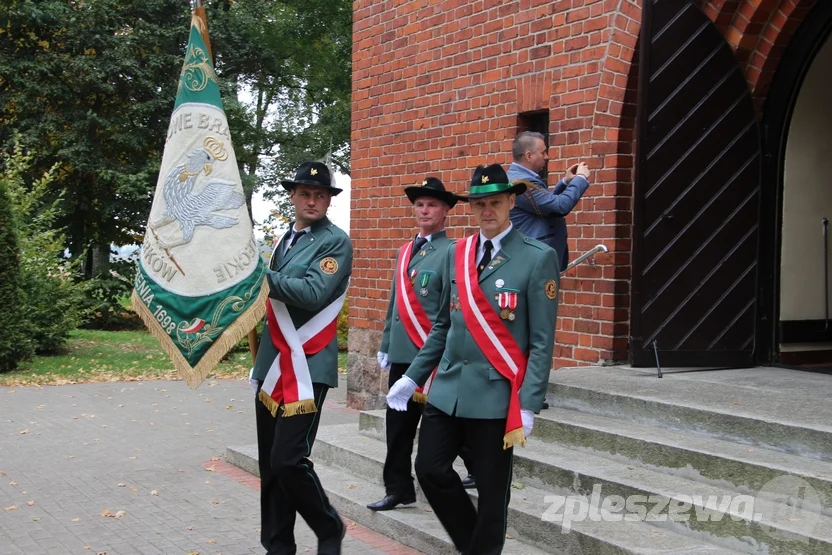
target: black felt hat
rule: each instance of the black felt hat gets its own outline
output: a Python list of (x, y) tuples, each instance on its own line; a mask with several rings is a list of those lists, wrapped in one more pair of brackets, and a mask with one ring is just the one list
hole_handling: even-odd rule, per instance
[(469, 193), (466, 195), (459, 195), (460, 200), (471, 200), (505, 193), (522, 194), (526, 189), (526, 185), (523, 183), (512, 184), (509, 180), (506, 173), (500, 164), (493, 164), (486, 167), (481, 165), (476, 168), (473, 175)]
[(429, 197), (436, 198), (446, 203), (449, 207), (453, 208), (459, 199), (456, 195), (446, 190), (442, 181), (434, 177), (428, 177), (422, 181), (421, 186), (411, 186), (404, 189), (404, 191), (411, 203), (415, 203), (416, 200), (421, 197)]
[(323, 188), (329, 191), (334, 196), (340, 193), (342, 189), (332, 186), (330, 172), (327, 166), (323, 163), (311, 161), (306, 161), (300, 165), (296, 171), (295, 176), (293, 180), (283, 180), (281, 183), (284, 188), (289, 191), (293, 190), (296, 185), (309, 185)]

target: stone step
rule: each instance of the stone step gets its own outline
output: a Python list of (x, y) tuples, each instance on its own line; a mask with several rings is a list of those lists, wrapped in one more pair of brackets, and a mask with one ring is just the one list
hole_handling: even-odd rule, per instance
[[(832, 463), (810, 459), (777, 451), (715, 439), (690, 432), (682, 432), (559, 408), (549, 408), (536, 416), (532, 437), (545, 442), (554, 442), (624, 462), (633, 462), (667, 473), (717, 486), (725, 486), (742, 493), (757, 495), (772, 480), (788, 475), (805, 480), (815, 491), (825, 514), (832, 517)], [(383, 440), (386, 433), (385, 410), (365, 411), (360, 414), (359, 427), (363, 435)]]
[[(400, 507), (393, 511), (375, 512), (365, 506), (381, 498), (384, 492), (383, 485), (375, 475), (369, 478), (334, 464), (330, 456), (334, 451), (319, 448), (323, 445), (320, 434), (329, 427), (319, 429), (319, 438), (315, 444), (313, 456), (316, 472), (325, 488), (329, 500), (342, 516), (374, 530), (416, 550), (432, 555), (453, 555), (458, 554), (450, 539), (422, 495), (416, 503)], [(252, 445), (226, 447), (226, 461), (254, 475), (259, 476), (257, 445)], [(502, 553), (508, 555), (543, 555), (551, 553), (521, 542), (513, 537), (508, 537)]]
[[(745, 547), (744, 543), (728, 538), (722, 540), (723, 547), (714, 546), (702, 539), (678, 534), (669, 528), (660, 530), (644, 522), (600, 521), (585, 520), (571, 523), (571, 534), (562, 534), (560, 523), (543, 521), (543, 514), (553, 502), (547, 503), (548, 496), (573, 494), (571, 483), (555, 488), (526, 474), (521, 458), (526, 449), (515, 449), (515, 479), (510, 506), (509, 523), (518, 538), (551, 552), (582, 553), (726, 553), (737, 547)], [(358, 475), (376, 487), (375, 500), (383, 495), (382, 469), (386, 451), (384, 443), (358, 433), (352, 425), (330, 426), (319, 432), (314, 453), (317, 461), (328, 466), (337, 466), (352, 475)], [(587, 515), (587, 500), (577, 498), (573, 501), (581, 507), (574, 509)], [(463, 473), (465, 468), (458, 464), (458, 470)], [(472, 490), (471, 495), (476, 499), (476, 492)], [(418, 498), (424, 500), (420, 492)]]
[(832, 462), (832, 411), (826, 398), (831, 384), (829, 376), (774, 368), (759, 368), (701, 371), (667, 370), (662, 379), (657, 378), (655, 370), (625, 367), (587, 367), (561, 369), (550, 373), (547, 400), (551, 406), (657, 427), (695, 432), (719, 439), (767, 448), (805, 457)]
[[(790, 553), (795, 539), (806, 543), (801, 553), (832, 553), (832, 518), (821, 514), (819, 500), (806, 491), (801, 498), (809, 502), (805, 511), (794, 511), (781, 502), (772, 502), (774, 490), (768, 498), (745, 496), (731, 489), (693, 481), (653, 470), (530, 438), (527, 448), (515, 448), (514, 465), (515, 481), (562, 496), (580, 495), (589, 496), (599, 486), (601, 496), (642, 497), (645, 508), (659, 505), (658, 514), (667, 514), (676, 505), (688, 504), (688, 522), (666, 523), (693, 537), (724, 538), (743, 538), (741, 544), (750, 549), (755, 545), (768, 545), (771, 553)], [(324, 460), (346, 467), (350, 471), (380, 483), (386, 447), (384, 443), (358, 433), (349, 425), (330, 428), (326, 436), (318, 436), (322, 441), (317, 455)], [(784, 487), (800, 495), (799, 484), (786, 477), (786, 482), (775, 482), (774, 486)], [(708, 513), (720, 506), (713, 517), (697, 519), (695, 515)], [(752, 511), (747, 501), (754, 503)]]

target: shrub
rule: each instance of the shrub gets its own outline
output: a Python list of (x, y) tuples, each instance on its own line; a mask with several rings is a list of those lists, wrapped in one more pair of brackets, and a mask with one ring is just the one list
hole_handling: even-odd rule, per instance
[(337, 323), (338, 351), (348, 351), (349, 315), (349, 297), (347, 296), (341, 311), (338, 316)]
[(76, 269), (65, 256), (65, 238), (61, 229), (55, 227), (56, 220), (62, 215), (60, 208), (61, 196), (48, 203), (49, 188), (58, 167), (53, 167), (39, 179), (26, 185), (23, 177), (30, 168), (32, 155), (24, 153), (17, 140), (13, 152), (2, 156), (3, 171), (0, 177), (8, 195), (8, 204), (19, 245), (20, 297), (19, 325), (29, 345), (23, 354), (28, 356), (35, 352), (39, 353), (55, 351), (67, 340), (70, 332), (83, 322), (84, 314), (83, 287), (76, 282)]
[(15, 369), (19, 360), (26, 355), (27, 346), (21, 324), (20, 315), (20, 282), (19, 251), (17, 236), (4, 180), (0, 178), (0, 296), (3, 300), (4, 306), (0, 313), (0, 372)]

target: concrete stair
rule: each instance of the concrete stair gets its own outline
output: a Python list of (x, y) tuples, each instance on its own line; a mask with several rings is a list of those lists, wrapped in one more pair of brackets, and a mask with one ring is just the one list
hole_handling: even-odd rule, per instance
[[(526, 448), (516, 448), (507, 543), (503, 553), (622, 554), (686, 553), (832, 554), (832, 430), (817, 424), (806, 407), (794, 411), (795, 391), (780, 397), (776, 404), (783, 412), (753, 409), (755, 397), (771, 404), (775, 400), (750, 389), (747, 383), (732, 384), (728, 375), (704, 380), (665, 374), (664, 382), (647, 373), (630, 369), (599, 369), (593, 383), (594, 368), (552, 372), (548, 400), (552, 408), (540, 412)], [(343, 515), (428, 554), (456, 552), (418, 489), (416, 505), (376, 514), (364, 507), (383, 496), (382, 468), (385, 455), (385, 410), (361, 412), (358, 429), (352, 424), (321, 427), (312, 456), (332, 502)], [(256, 448), (228, 448), (228, 461), (256, 474)], [(638, 502), (627, 510), (635, 516), (616, 521), (602, 501), (615, 501), (611, 496)], [(566, 499), (568, 514), (585, 516), (571, 522), (566, 533), (562, 526), (563, 509), (553, 516), (553, 502)], [(783, 384), (772, 377), (770, 387), (783, 391)], [(806, 390), (819, 387), (810, 381)]]

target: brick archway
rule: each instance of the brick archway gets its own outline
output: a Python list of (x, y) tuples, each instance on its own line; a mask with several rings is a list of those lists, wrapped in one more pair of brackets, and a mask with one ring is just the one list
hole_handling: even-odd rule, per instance
[(721, 30), (726, 39), (733, 47), (739, 63), (744, 71), (758, 111), (763, 107), (770, 84), (785, 50), (800, 25), (818, 0), (705, 0), (699, 2), (700, 7)]

